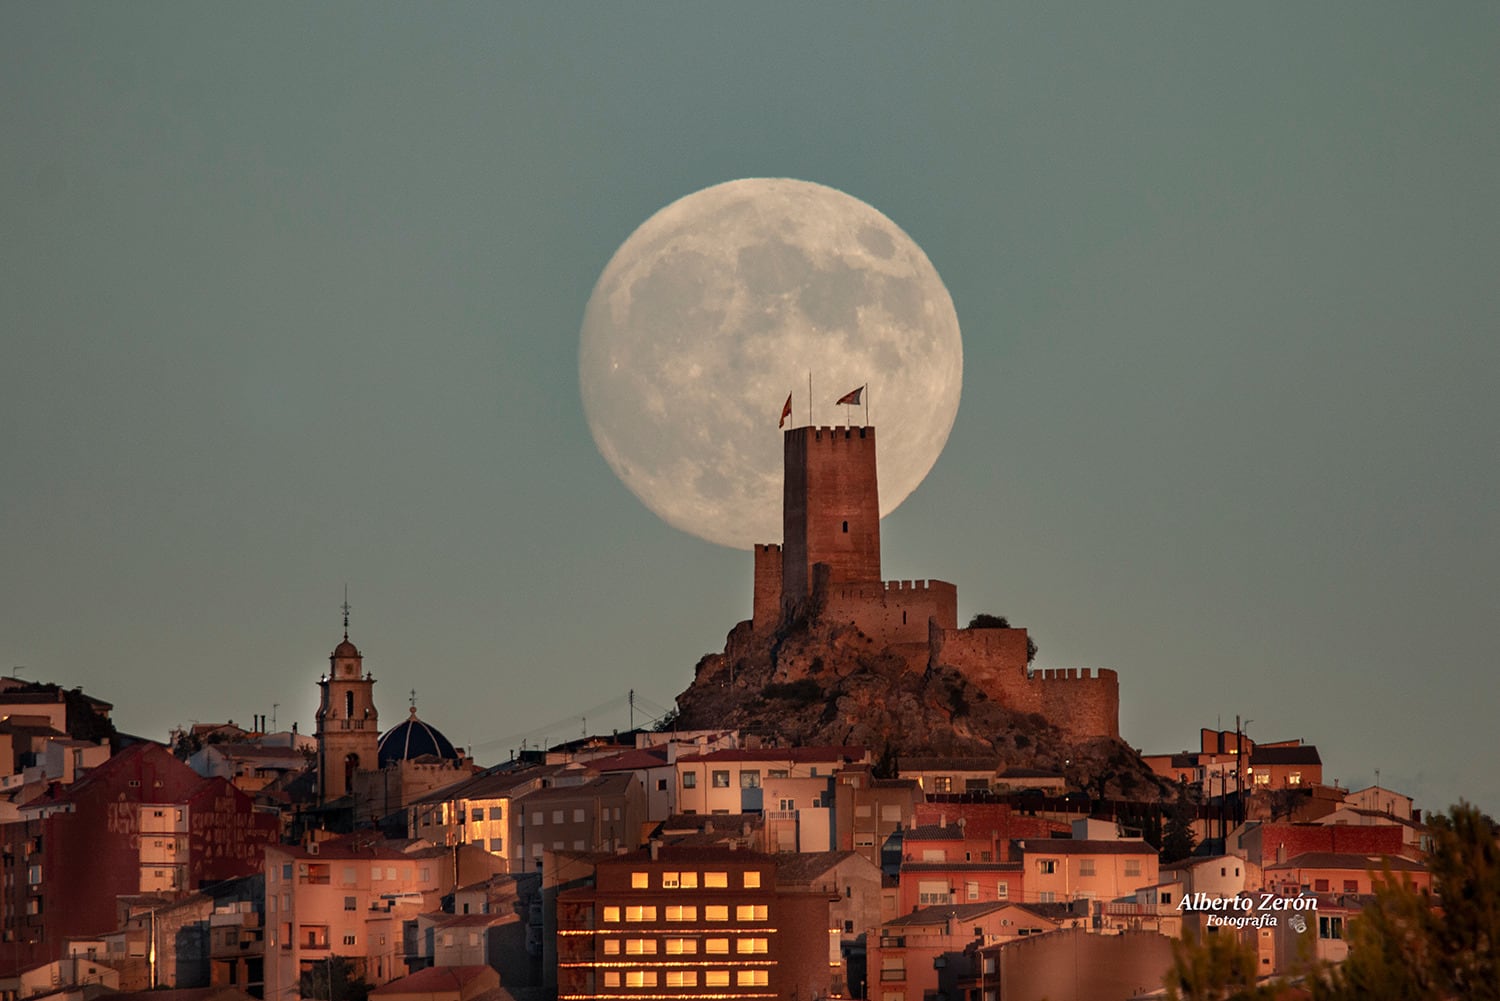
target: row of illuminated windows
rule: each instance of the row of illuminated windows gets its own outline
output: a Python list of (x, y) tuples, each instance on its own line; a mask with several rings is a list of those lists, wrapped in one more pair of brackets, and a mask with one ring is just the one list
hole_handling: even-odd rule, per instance
[(658, 971), (648, 970), (603, 971), (603, 987), (656, 987), (663, 982), (666, 987), (695, 987), (701, 984), (708, 987), (729, 986), (732, 978), (735, 986), (769, 986), (769, 971), (762, 969), (733, 971), (721, 969), (700, 971), (692, 970), (668, 970), (659, 980)]
[[(663, 889), (695, 889), (700, 887), (700, 874), (695, 871), (662, 871), (660, 884)], [(711, 889), (728, 887), (728, 873), (721, 871), (710, 871), (702, 873), (701, 887)], [(650, 889), (650, 872), (637, 871), (631, 874), (631, 889)], [(757, 870), (743, 872), (742, 884), (744, 888), (761, 888), (762, 873)]]
[[(658, 907), (654, 905), (610, 906), (602, 908), (602, 920), (606, 923), (619, 923), (622, 919), (626, 922), (653, 922), (658, 920)], [(734, 906), (735, 921), (768, 921), (768, 906), (764, 904), (747, 904)], [(695, 905), (674, 905), (663, 908), (666, 921), (696, 921), (699, 908)], [(702, 909), (703, 921), (729, 921), (729, 905), (706, 905)]]
[[(653, 938), (631, 939), (608, 939), (603, 942), (603, 955), (657, 955), (659, 946), (666, 955), (693, 955), (699, 952), (699, 941), (695, 938), (669, 938), (659, 941)], [(768, 953), (769, 939), (764, 937), (742, 937), (734, 940), (734, 953), (740, 955), (752, 955)], [(710, 955), (728, 955), (730, 951), (730, 939), (726, 937), (711, 937), (703, 940), (703, 953)]]

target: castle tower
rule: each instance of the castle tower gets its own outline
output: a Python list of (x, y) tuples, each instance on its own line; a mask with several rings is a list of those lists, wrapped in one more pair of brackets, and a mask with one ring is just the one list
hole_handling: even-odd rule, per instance
[(784, 479), (782, 581), (783, 608), (792, 607), (810, 597), (815, 579), (814, 566), (826, 564), (829, 584), (854, 583), (879, 584), (881, 573), (875, 431), (874, 427), (803, 427), (784, 431)]
[(378, 714), (373, 701), (374, 679), (362, 671), (362, 654), (348, 638), (346, 613), (344, 638), (331, 653), (329, 673), (319, 681), (321, 700), (316, 715), (316, 736), (318, 752), (318, 799), (323, 804), (352, 792), (355, 772), (378, 770)]

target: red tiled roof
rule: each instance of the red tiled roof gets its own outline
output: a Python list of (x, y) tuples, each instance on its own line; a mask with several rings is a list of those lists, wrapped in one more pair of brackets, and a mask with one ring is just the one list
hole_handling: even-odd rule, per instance
[(1314, 868), (1323, 869), (1342, 869), (1380, 872), (1387, 863), (1393, 871), (1425, 871), (1426, 867), (1422, 863), (1400, 856), (1329, 852), (1306, 852), (1282, 862), (1265, 866), (1265, 871)]
[(376, 988), (370, 992), (370, 996), (443, 991), (460, 991), (464, 985), (491, 972), (491, 967), (480, 965), (469, 966), (430, 967)]
[(668, 766), (666, 748), (631, 749), (616, 755), (592, 760), (587, 763), (589, 767), (600, 772), (657, 768)]
[(1109, 854), (1158, 855), (1157, 849), (1148, 843), (1140, 840), (1093, 840), (1058, 838), (1029, 838), (1020, 844), (1021, 850), (1028, 854)]
[(827, 747), (798, 747), (720, 750), (698, 755), (683, 755), (678, 757), (678, 763), (719, 762), (764, 762), (787, 761), (796, 762), (859, 761), (868, 754), (867, 748), (855, 746), (831, 746)]

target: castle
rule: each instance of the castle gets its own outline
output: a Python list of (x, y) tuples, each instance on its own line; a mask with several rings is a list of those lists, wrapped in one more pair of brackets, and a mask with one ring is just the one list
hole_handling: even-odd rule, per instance
[(783, 543), (755, 545), (753, 607), (750, 631), (757, 642), (767, 642), (799, 620), (829, 626), (849, 624), (906, 661), (913, 672), (940, 665), (953, 667), (1000, 705), (1021, 712), (1036, 713), (1074, 739), (1118, 738), (1118, 677), (1109, 669), (1030, 670), (1025, 629), (958, 628), (956, 585), (942, 580), (882, 581), (875, 427), (803, 427), (784, 431)]

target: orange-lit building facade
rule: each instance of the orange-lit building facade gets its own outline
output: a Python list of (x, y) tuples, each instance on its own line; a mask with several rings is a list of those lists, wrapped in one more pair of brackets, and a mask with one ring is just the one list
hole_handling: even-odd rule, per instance
[(594, 886), (564, 891), (557, 898), (558, 1001), (639, 998), (706, 998), (727, 999), (817, 997), (846, 993), (846, 976), (840, 951), (840, 928), (831, 927), (828, 893), (778, 887), (775, 857), (725, 849), (663, 848), (637, 852), (598, 863)]

